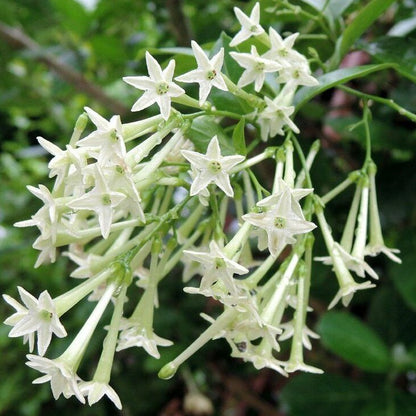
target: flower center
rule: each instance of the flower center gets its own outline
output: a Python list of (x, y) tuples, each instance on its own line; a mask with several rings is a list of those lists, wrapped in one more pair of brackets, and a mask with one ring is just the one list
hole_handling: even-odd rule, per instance
[(156, 90), (157, 94), (162, 95), (163, 95), (167, 93), (169, 89), (169, 84), (166, 82), (161, 82), (157, 85)]
[(225, 263), (224, 259), (223, 259), (219, 257), (215, 258), (214, 263), (215, 265), (215, 269), (219, 270), (218, 269), (226, 267), (226, 263)]
[(296, 79), (298, 79), (300, 76), (300, 72), (299, 70), (295, 70), (293, 73), (293, 77)]
[(265, 64), (262, 62), (257, 62), (255, 66), (256, 71), (263, 72), (265, 68)]
[(279, 50), (278, 53), (279, 55), (283, 57), (287, 57), (288, 55), (288, 50), (284, 48), (283, 48)]
[(208, 80), (212, 80), (216, 77), (217, 73), (215, 69), (212, 69), (207, 72), (207, 78)]
[(257, 30), (257, 25), (252, 25), (249, 30), (251, 30), (249, 31), (253, 33), (257, 32), (258, 28)]
[(219, 161), (218, 161), (213, 160), (209, 162), (208, 166), (209, 170), (213, 173), (217, 173), (221, 171), (221, 165)]
[(106, 206), (111, 205), (111, 198), (109, 194), (103, 194), (102, 197), (102, 204)]
[(285, 227), (286, 223), (286, 222), (285, 218), (281, 217), (276, 217), (274, 221), (274, 223), (275, 227), (279, 229), (283, 229)]
[(52, 313), (46, 310), (43, 309), (39, 312), (39, 316), (42, 321), (46, 322), (50, 322), (50, 321), (52, 317)]

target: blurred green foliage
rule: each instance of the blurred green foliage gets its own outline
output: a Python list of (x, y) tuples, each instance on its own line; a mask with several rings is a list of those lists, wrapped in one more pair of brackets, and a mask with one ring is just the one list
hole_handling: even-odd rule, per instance
[[(74, 285), (68, 277), (72, 266), (63, 256), (53, 265), (32, 269), (37, 253), (30, 247), (36, 236), (34, 229), (13, 229), (14, 222), (29, 218), (38, 209), (33, 197), (25, 188), (29, 184), (47, 183), (47, 157), (37, 145), (36, 136), (41, 135), (63, 147), (71, 133), (73, 123), (86, 104), (106, 116), (113, 114), (110, 108), (83, 92), (78, 83), (69, 83), (40, 60), (47, 54), (83, 76), (107, 96), (129, 109), (137, 94), (121, 81), (122, 76), (145, 73), (144, 56), (146, 48), (167, 58), (184, 50), (166, 48), (189, 47), (189, 37), (218, 49), (226, 37), (221, 31), (231, 34), (237, 29), (232, 10), (233, 5), (250, 10), (254, 2), (218, 1), (184, 1), (100, 0), (92, 11), (76, 0), (0, 0), (1, 12), (0, 22), (23, 31), (40, 46), (31, 50), (10, 41), (0, 41), (0, 291), (15, 296), (17, 284), (36, 294), (47, 288), (54, 297)], [(383, 104), (372, 103), (372, 132), (380, 208), (387, 245), (400, 248), (403, 265), (389, 264), (385, 258), (377, 258), (370, 262), (381, 277), (376, 289), (356, 295), (348, 312), (326, 312), (326, 306), (336, 290), (334, 277), (329, 269), (316, 263), (312, 283), (312, 297), (315, 310), (310, 326), (316, 327), (323, 341), (316, 342), (309, 358), (326, 371), (325, 375), (295, 375), (288, 379), (263, 371), (263, 388), (255, 392), (252, 386), (262, 380), (249, 365), (227, 358), (229, 348), (220, 341), (212, 343), (188, 364), (203, 392), (214, 401), (217, 414), (265, 414), (246, 397), (253, 394), (288, 416), (316, 416), (356, 414), (362, 416), (410, 416), (416, 414), (416, 168), (416, 135), (413, 122)], [(333, 63), (350, 47), (368, 52), (358, 64), (388, 64), (392, 69), (355, 76), (349, 85), (366, 93), (390, 99), (410, 111), (416, 112), (415, 0), (396, 1), (383, 15), (373, 14), (376, 24), (351, 28), (350, 24), (369, 2), (329, 0), (285, 1), (266, 0), (261, 4), (265, 27), (271, 25), (282, 33), (300, 31), (299, 51)], [(127, 350), (117, 355), (112, 382), (124, 404), (123, 415), (182, 415), (181, 402), (186, 390), (181, 376), (168, 382), (159, 380), (154, 373), (196, 337), (203, 323), (199, 311), (217, 307), (181, 293), (178, 271), (165, 285), (155, 324), (162, 335), (175, 341), (175, 346), (163, 352), (159, 362), (139, 350)], [(341, 108), (334, 108), (333, 86), (346, 83), (357, 68), (345, 69), (341, 73), (326, 75), (328, 82), (313, 101), (305, 102), (296, 119), (305, 149), (317, 138), (322, 139), (323, 148), (312, 170), (312, 175), (318, 191), (323, 194), (342, 180), (348, 172), (360, 166), (364, 152), (363, 129), (348, 129), (362, 118), (358, 100), (349, 96), (343, 100)], [(33, 416), (51, 414), (112, 415), (117, 412), (108, 402), (102, 402), (91, 408), (62, 398), (54, 402), (47, 385), (31, 386), (33, 372), (23, 365), (26, 349), (18, 340), (7, 338), (9, 328), (3, 325), (0, 329), (0, 414)], [(341, 233), (351, 197), (347, 192), (328, 206), (334, 234)], [(69, 332), (79, 327), (91, 305), (81, 305), (63, 322)], [(195, 141), (207, 142), (219, 128), (201, 120)], [(83, 377), (92, 373), (97, 359), (99, 341), (88, 350)], [(212, 96), (216, 107), (231, 106), (237, 111), (238, 102), (227, 102), (219, 91)], [(180, 72), (190, 68), (194, 60), (181, 54), (177, 64)], [(0, 305), (0, 317), (9, 316), (11, 309), (3, 301)], [(242, 127), (234, 139), (234, 147), (243, 146)], [(50, 355), (57, 355), (63, 344), (56, 341)], [(313, 91), (304, 89), (296, 97), (300, 101)], [(125, 122), (133, 116), (127, 112), (121, 116)], [(230, 68), (225, 67), (231, 77), (238, 68)], [(244, 387), (234, 381), (239, 377)], [(380, 2), (370, 2), (380, 8)]]

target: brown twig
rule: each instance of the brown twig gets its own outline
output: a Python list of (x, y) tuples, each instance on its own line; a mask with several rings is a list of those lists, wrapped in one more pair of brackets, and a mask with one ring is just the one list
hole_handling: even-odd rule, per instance
[(190, 27), (189, 22), (187, 18), (183, 12), (183, 4), (182, 0), (166, 0), (166, 7), (169, 13), (171, 30), (176, 39), (176, 43), (181, 46), (189, 46), (192, 38), (193, 38)]
[(117, 100), (109, 96), (99, 87), (93, 84), (89, 81), (81, 74), (65, 64), (52, 55), (43, 51), (39, 44), (32, 39), (20, 29), (6, 25), (0, 22), (0, 37), (4, 38), (9, 44), (16, 48), (23, 48), (33, 52), (34, 58), (45, 64), (51, 69), (55, 71), (61, 78), (70, 84), (75, 88), (101, 103), (114, 113), (121, 115), (128, 114), (130, 110)]

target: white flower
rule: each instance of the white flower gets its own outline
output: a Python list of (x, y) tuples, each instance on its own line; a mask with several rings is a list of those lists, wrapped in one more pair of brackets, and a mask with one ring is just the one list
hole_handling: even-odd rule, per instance
[(234, 7), (235, 14), (241, 25), (241, 29), (234, 37), (230, 43), (230, 46), (233, 47), (239, 44), (248, 39), (252, 36), (258, 36), (265, 32), (259, 23), (260, 21), (260, 4), (258, 1), (253, 8), (251, 13), (249, 17), (242, 12), (238, 7)]
[(295, 33), (289, 36), (283, 40), (278, 32), (271, 27), (269, 30), (269, 37), (271, 45), (271, 49), (263, 55), (265, 58), (274, 60), (278, 62), (283, 66), (288, 68), (299, 60), (302, 55), (293, 49), (294, 42), (300, 33)]
[(58, 221), (58, 211), (56, 201), (48, 189), (44, 185), (39, 185), (39, 189), (32, 186), (27, 186), (28, 190), (33, 194), (44, 202), (44, 205), (32, 216), (30, 220), (21, 221), (14, 224), (14, 226), (19, 227), (37, 226), (41, 233), (41, 238), (44, 240), (50, 240), (51, 244), (55, 244), (58, 231), (60, 225)]
[[(339, 254), (347, 268), (348, 269), (356, 273), (360, 277), (364, 278), (366, 273), (374, 279), (377, 280), (379, 278), (376, 272), (364, 260), (354, 256), (349, 253), (339, 244), (335, 242), (334, 245)], [(325, 257), (315, 257), (315, 260), (321, 261), (326, 265), (333, 265), (333, 260), (331, 256), (327, 256)]]
[[(305, 326), (303, 326), (302, 329), (302, 342), (303, 346), (309, 350), (311, 350), (312, 346), (309, 337), (316, 339), (320, 338), (320, 336)], [(279, 325), (281, 326), (278, 326), (284, 330), (284, 331), (279, 337), (279, 341), (283, 341), (293, 337), (294, 333), (294, 321), (290, 321)]]
[(222, 282), (226, 288), (232, 295), (237, 293), (237, 289), (233, 278), (233, 274), (238, 274), (240, 275), (248, 273), (248, 269), (229, 259), (215, 241), (211, 241), (209, 247), (209, 253), (184, 250), (184, 254), (186, 254), (190, 260), (194, 260), (200, 263), (204, 269), (199, 289), (203, 291), (208, 289), (218, 281)]
[(120, 333), (116, 351), (120, 351), (132, 347), (143, 347), (148, 354), (159, 360), (160, 357), (157, 346), (169, 346), (173, 345), (173, 342), (167, 339), (157, 336), (152, 330), (147, 328), (140, 322), (133, 319), (124, 319), (121, 326), (122, 330)]
[(118, 212), (123, 212), (125, 218), (129, 215), (133, 218), (139, 218), (145, 223), (145, 218), (142, 206), (142, 202), (134, 181), (132, 173), (128, 166), (121, 164), (116, 164), (110, 167), (104, 167), (102, 171), (104, 176), (108, 179), (109, 188), (119, 191), (126, 196), (117, 207)]
[(230, 183), (229, 173), (232, 168), (244, 160), (244, 156), (238, 155), (226, 156), (222, 156), (217, 136), (215, 135), (211, 140), (207, 148), (207, 152), (205, 155), (194, 151), (187, 150), (183, 150), (182, 154), (191, 164), (191, 168), (197, 171), (197, 174), (191, 185), (190, 195), (194, 195), (198, 194), (210, 184), (213, 182), (224, 191), (227, 196), (232, 197), (234, 193)]
[(292, 362), (290, 361), (284, 364), (284, 366), (285, 370), (289, 373), (295, 372), (296, 371), (300, 371), (312, 373), (317, 374), (323, 374), (323, 370), (320, 369), (316, 367), (305, 364), (303, 361), (299, 362)]
[(119, 116), (114, 116), (108, 121), (93, 110), (88, 107), (84, 108), (91, 120), (98, 129), (78, 142), (79, 147), (87, 147), (98, 148), (98, 155), (97, 159), (103, 164), (109, 161), (115, 161), (116, 163), (120, 160), (124, 160), (126, 156), (126, 149), (122, 133), (122, 124)]
[(123, 80), (134, 87), (145, 91), (143, 95), (136, 102), (132, 107), (132, 111), (139, 111), (150, 106), (151, 105), (156, 102), (160, 108), (161, 114), (166, 121), (169, 117), (171, 109), (171, 97), (177, 97), (185, 93), (184, 90), (172, 81), (175, 65), (175, 61), (171, 60), (168, 65), (163, 71), (157, 61), (146, 50), (146, 63), (150, 77), (144, 76), (132, 76), (124, 77)]
[(267, 198), (257, 203), (260, 207), (264, 206), (269, 209), (265, 212), (244, 214), (242, 218), (251, 224), (265, 230), (268, 238), (268, 246), (270, 253), (276, 257), (287, 244), (292, 244), (296, 242), (295, 235), (306, 233), (312, 230), (317, 226), (313, 223), (305, 220), (301, 209), (295, 197), (289, 188), (286, 184), (280, 193)]
[(6, 319), (4, 323), (13, 326), (9, 334), (10, 337), (18, 337), (23, 336), (29, 340), (30, 351), (33, 352), (34, 334), (37, 333), (37, 345), (38, 353), (43, 357), (49, 345), (53, 334), (61, 338), (66, 336), (67, 334), (57, 315), (55, 305), (52, 299), (47, 291), (43, 291), (37, 299), (21, 287), (18, 287), (19, 294), (23, 302), (24, 306), (7, 295), (3, 295), (4, 300), (17, 310), (13, 315)]
[(95, 381), (86, 382), (82, 380), (79, 385), (79, 389), (82, 395), (88, 397), (88, 403), (90, 406), (98, 402), (105, 395), (111, 400), (118, 409), (122, 410), (122, 405), (120, 399), (118, 395), (112, 387), (107, 383)]
[(376, 256), (381, 253), (385, 254), (391, 260), (397, 263), (401, 264), (402, 262), (400, 258), (393, 253), (400, 253), (400, 249), (390, 248), (386, 246), (385, 246), (384, 242), (378, 243), (380, 244), (375, 244), (370, 241), (370, 243), (366, 246), (365, 250), (365, 254), (368, 255), (372, 256)]
[(283, 67), (279, 74), (278, 79), (277, 77), (276, 82), (281, 83), (290, 83), (294, 86), (302, 85), (305, 86), (314, 86), (319, 85), (319, 81), (311, 75), (311, 73), (307, 59), (302, 55), (298, 53), (298, 58), (295, 62), (294, 60), (289, 67)]
[(199, 45), (194, 41), (190, 42), (198, 65), (197, 69), (191, 71), (185, 74), (175, 78), (177, 81), (189, 83), (192, 82), (196, 82), (200, 84), (199, 97), (199, 104), (202, 106), (205, 102), (209, 94), (212, 87), (214, 86), (222, 90), (227, 91), (227, 87), (221, 73), (221, 69), (223, 65), (224, 57), (224, 50), (222, 47), (219, 52), (210, 59), (206, 55)]
[(85, 400), (78, 387), (78, 382), (80, 379), (74, 372), (71, 367), (64, 362), (58, 359), (52, 360), (34, 355), (28, 353), (27, 357), (29, 360), (26, 364), (30, 367), (40, 372), (46, 374), (38, 378), (33, 381), (34, 384), (39, 384), (47, 382), (50, 382), (52, 393), (56, 401), (62, 393), (66, 399), (74, 395), (75, 395), (81, 403), (85, 403)]
[(251, 48), (251, 53), (242, 53), (230, 52), (230, 54), (239, 65), (245, 69), (238, 82), (238, 87), (243, 87), (253, 82), (255, 83), (255, 91), (259, 92), (264, 83), (266, 73), (271, 73), (279, 70), (283, 67), (279, 63), (266, 59), (258, 54), (256, 47), (253, 44)]
[(285, 376), (288, 376), (284, 368), (283, 369), (284, 363), (276, 359), (273, 355), (271, 346), (267, 346), (266, 348), (263, 348), (263, 341), (258, 345), (254, 345), (251, 343), (244, 343), (239, 344), (229, 343), (232, 349), (231, 356), (237, 358), (242, 358), (246, 362), (251, 362), (255, 368), (259, 370), (266, 367), (271, 369)]
[(57, 146), (51, 142), (39, 136), (37, 139), (40, 145), (47, 151), (54, 156), (48, 163), (48, 167), (50, 170), (49, 177), (53, 177), (56, 176), (55, 189), (59, 187), (65, 179), (65, 187), (68, 188), (68, 176), (73, 174), (75, 170), (79, 170), (86, 166), (87, 162), (87, 157), (85, 149), (78, 149), (70, 145), (66, 145), (66, 151), (62, 150)]
[(352, 299), (355, 292), (359, 290), (363, 290), (375, 287), (375, 285), (368, 281), (359, 284), (352, 280), (352, 281), (346, 284), (341, 285), (341, 286), (334, 298), (329, 305), (328, 308), (329, 309), (333, 308), (341, 299), (343, 306), (347, 307)]
[(293, 114), (294, 110), (294, 106), (283, 106), (277, 101), (272, 100), (265, 96), (265, 100), (267, 105), (265, 109), (258, 114), (257, 121), (260, 127), (261, 139), (265, 142), (269, 137), (273, 137), (277, 134), (284, 135), (283, 127), (288, 126), (294, 133), (299, 133), (299, 130), (290, 118), (289, 116)]
[(56, 257), (56, 248), (52, 242), (51, 238), (44, 238), (43, 236), (39, 236), (35, 241), (32, 246), (35, 249), (40, 251), (36, 262), (34, 266), (36, 268), (43, 264), (55, 263)]
[(113, 217), (113, 208), (120, 204), (126, 197), (123, 193), (111, 191), (108, 186), (99, 167), (95, 164), (95, 187), (89, 192), (80, 197), (75, 199), (67, 204), (70, 208), (82, 210), (91, 210), (97, 213), (102, 236), (106, 239), (109, 235)]

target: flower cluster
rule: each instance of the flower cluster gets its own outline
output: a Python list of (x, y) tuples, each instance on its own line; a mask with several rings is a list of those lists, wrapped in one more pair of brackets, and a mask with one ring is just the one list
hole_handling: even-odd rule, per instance
[[(158, 373), (161, 378), (171, 378), (184, 361), (210, 340), (224, 337), (230, 346), (232, 356), (251, 363), (258, 369), (268, 367), (284, 375), (299, 370), (318, 373), (323, 371), (304, 362), (304, 348), (311, 349), (311, 339), (319, 336), (306, 326), (312, 270), (315, 215), (330, 255), (319, 259), (333, 267), (341, 288), (329, 307), (341, 300), (346, 305), (357, 290), (372, 287), (371, 281), (356, 284), (350, 272), (376, 279), (378, 274), (364, 261), (364, 255), (382, 252), (397, 262), (396, 251), (385, 247), (379, 221), (375, 183), (375, 166), (367, 160), (360, 173), (349, 177), (348, 184), (356, 183), (357, 189), (341, 242), (335, 242), (324, 215), (324, 206), (345, 185), (320, 199), (314, 191), (309, 172), (319, 146), (314, 144), (306, 158), (298, 147), (302, 167), (296, 172), (294, 163), (297, 127), (290, 118), (294, 113), (293, 98), (298, 86), (317, 86), (305, 57), (293, 48), (297, 33), (283, 39), (272, 27), (267, 33), (260, 25), (260, 4), (256, 3), (249, 17), (235, 7), (241, 29), (229, 43), (212, 51), (210, 56), (193, 40), (191, 46), (198, 67), (175, 77), (175, 60), (170, 60), (164, 70), (150, 53), (146, 53), (148, 76), (126, 76), (123, 81), (144, 92), (131, 108), (135, 113), (157, 103), (160, 114), (129, 123), (123, 123), (117, 114), (108, 121), (88, 106), (78, 120), (69, 143), (64, 150), (40, 136), (38, 142), (52, 157), (49, 163), (50, 177), (55, 179), (52, 191), (43, 185), (27, 187), (44, 204), (29, 220), (18, 222), (17, 227), (36, 226), (40, 234), (32, 246), (40, 252), (35, 267), (55, 261), (60, 249), (77, 265), (71, 276), (79, 282), (68, 292), (53, 298), (45, 289), (37, 299), (22, 288), (18, 288), (23, 305), (6, 294), (3, 299), (16, 310), (4, 323), (13, 327), (8, 335), (23, 338), (33, 353), (36, 335), (37, 355), (29, 353), (27, 365), (43, 374), (34, 383), (50, 382), (54, 398), (75, 396), (79, 401), (94, 404), (105, 395), (120, 409), (121, 401), (110, 385), (111, 369), (115, 352), (138, 346), (157, 359), (161, 356), (158, 347), (169, 347), (173, 342), (155, 334), (153, 324), (159, 304), (158, 292), (169, 273), (182, 262), (185, 292), (215, 299), (222, 312), (217, 316), (202, 315), (209, 325), (194, 342)], [(45, 358), (52, 335), (64, 338), (67, 334), (61, 318), (85, 298), (97, 304), (65, 351), (57, 358)], [(92, 380), (82, 380), (77, 373), (87, 346), (107, 309), (113, 310), (98, 365)], [(253, 144), (283, 135), (283, 143), (247, 153), (243, 130), (246, 122), (258, 129)], [(216, 89), (243, 104), (241, 113), (215, 108), (208, 98)], [(274, 169), (272, 183), (260, 184), (250, 168), (266, 159), (273, 160)], [(125, 317), (124, 307), (128, 290), (140, 292), (141, 296), (132, 314)], [(242, 69), (237, 81), (223, 68), (225, 60), (234, 60)], [(199, 83), (198, 99), (191, 97), (178, 83)], [(220, 125), (225, 118), (239, 121), (232, 126), (233, 140)], [(290, 355), (278, 357), (280, 342), (291, 341)], [(278, 90), (274, 97), (263, 92), (271, 77)], [(232, 51), (225, 54), (225, 46), (233, 48), (244, 42), (251, 52)], [(198, 110), (181, 113), (172, 106), (175, 102)], [(200, 135), (204, 125), (215, 129), (216, 134)], [(91, 134), (83, 134), (89, 122), (95, 126)], [(230, 213), (236, 213), (234, 227), (229, 227)], [(257, 44), (250, 44), (254, 36)]]

